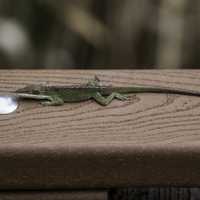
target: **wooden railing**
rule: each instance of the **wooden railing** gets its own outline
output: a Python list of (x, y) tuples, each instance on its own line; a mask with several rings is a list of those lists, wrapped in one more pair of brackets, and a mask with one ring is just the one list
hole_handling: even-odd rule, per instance
[[(99, 189), (120, 188), (135, 186), (199, 186), (200, 180), (200, 98), (196, 97), (166, 94), (144, 94), (131, 95), (128, 101), (120, 101), (116, 100), (106, 107), (102, 107), (91, 100), (79, 103), (67, 103), (63, 106), (57, 107), (45, 107), (34, 101), (21, 101), (19, 109), (15, 113), (8, 115), (0, 115), (0, 189), (7, 189)], [(152, 86), (164, 86), (175, 88), (190, 89), (200, 91), (200, 71), (183, 70), (179, 71), (125, 71), (93, 71), (29, 70), (1, 70), (0, 75), (0, 91), (10, 92), (29, 84), (47, 83), (51, 85), (67, 85), (84, 83), (97, 75), (105, 85), (122, 86), (130, 86), (136, 84), (142, 84)]]

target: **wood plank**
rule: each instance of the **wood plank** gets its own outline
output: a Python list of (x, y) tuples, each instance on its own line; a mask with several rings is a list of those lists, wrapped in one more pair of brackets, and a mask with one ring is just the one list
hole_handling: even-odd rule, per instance
[[(44, 107), (36, 102), (22, 102), (18, 111), (11, 115), (0, 117), (0, 188), (9, 188), (18, 189), (26, 187), (27, 189), (76, 188), (99, 188), (122, 187), (134, 185), (138, 186), (153, 185), (173, 185), (177, 186), (200, 185), (200, 102), (198, 97), (163, 94), (138, 94), (131, 96), (130, 100), (125, 102), (115, 101), (107, 107), (102, 107), (92, 101), (69, 104), (59, 107)], [(135, 84), (142, 84), (154, 86), (164, 86), (196, 90), (200, 91), (200, 71), (196, 70), (171, 70), (160, 71), (156, 70), (130, 71), (111, 71), (105, 70), (89, 71), (33, 70), (0, 70), (0, 91), (13, 91), (28, 84), (48, 82), (52, 85), (67, 85), (84, 83), (97, 74), (104, 84), (119, 86), (129, 86)]]
[(3, 200), (47, 200), (107, 200), (107, 192), (105, 191), (19, 191), (8, 191), (6, 192), (0, 192), (0, 199)]

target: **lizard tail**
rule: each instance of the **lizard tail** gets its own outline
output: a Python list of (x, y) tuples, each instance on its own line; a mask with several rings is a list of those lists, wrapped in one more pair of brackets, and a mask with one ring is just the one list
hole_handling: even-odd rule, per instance
[(138, 93), (157, 93), (174, 94), (186, 95), (193, 96), (200, 96), (200, 91), (192, 90), (180, 89), (165, 87), (157, 87), (141, 86), (136, 86), (132, 87), (126, 87), (116, 88), (116, 92), (123, 93), (121, 94)]

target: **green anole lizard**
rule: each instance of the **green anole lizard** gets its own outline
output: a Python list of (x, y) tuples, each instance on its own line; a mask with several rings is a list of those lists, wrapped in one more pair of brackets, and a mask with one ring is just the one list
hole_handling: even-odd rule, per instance
[(68, 102), (80, 102), (85, 101), (90, 99), (94, 99), (98, 104), (105, 106), (111, 103), (113, 99), (117, 99), (123, 101), (128, 100), (127, 94), (144, 93), (158, 93), (177, 94), (195, 96), (200, 96), (200, 91), (196, 91), (180, 89), (176, 89), (163, 87), (138, 86), (122, 87), (102, 86), (98, 77), (95, 76), (95, 79), (91, 81), (84, 85), (76, 86), (53, 86), (35, 85), (31, 85), (21, 89), (17, 90), (14, 94), (15, 97), (19, 98), (39, 100), (43, 100), (41, 105), (54, 106), (58, 106)]

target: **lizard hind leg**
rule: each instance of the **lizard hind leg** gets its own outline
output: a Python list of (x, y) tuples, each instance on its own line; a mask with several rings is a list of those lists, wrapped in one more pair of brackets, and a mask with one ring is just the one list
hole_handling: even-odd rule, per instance
[(45, 101), (41, 102), (42, 105), (47, 106), (60, 106), (64, 104), (64, 103), (63, 99), (55, 95), (55, 96), (50, 97), (49, 100), (50, 101)]
[(110, 104), (115, 98), (120, 100), (123, 101), (127, 100), (128, 98), (126, 96), (122, 95), (119, 93), (115, 93), (115, 92), (110, 95), (111, 96), (106, 97), (102, 96), (99, 92), (97, 93), (92, 97), (97, 101), (95, 102), (99, 103), (101, 105), (106, 106)]

